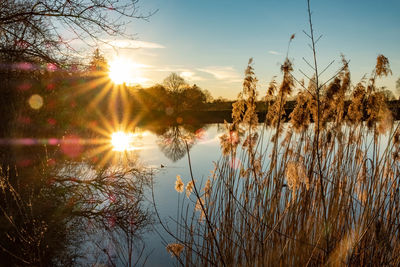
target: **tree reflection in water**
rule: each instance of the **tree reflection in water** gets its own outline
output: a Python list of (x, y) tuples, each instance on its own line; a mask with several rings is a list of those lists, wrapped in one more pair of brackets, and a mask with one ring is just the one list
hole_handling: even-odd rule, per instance
[[(87, 225), (85, 231), (88, 235), (86, 246), (96, 245), (103, 253), (103, 257), (95, 256), (97, 260), (101, 259), (102, 263), (110, 261), (118, 265), (128, 266), (139, 261), (145, 245), (141, 240), (141, 234), (148, 230), (152, 223), (151, 212), (146, 208), (144, 196), (145, 190), (151, 184), (152, 172), (136, 164), (113, 166), (99, 170), (89, 169), (87, 165), (75, 166), (64, 166), (55, 178), (58, 188), (68, 188), (69, 199), (76, 203), (70, 213), (83, 225)], [(81, 177), (77, 182), (74, 177)]]
[[(146, 260), (147, 252), (144, 251), (144, 243), (141, 238), (153, 223), (153, 215), (144, 196), (145, 191), (152, 182), (153, 170), (145, 168), (140, 164), (135, 150), (129, 151), (114, 151), (107, 134), (90, 134), (91, 139), (84, 139), (85, 131), (81, 132), (71, 128), (66, 138), (37, 140), (25, 139), (21, 142), (3, 142), (0, 147), (0, 261), (3, 265), (18, 266), (24, 265), (45, 266), (58, 265), (62, 266), (107, 264), (108, 265), (127, 266), (137, 263), (141, 266)], [(149, 131), (158, 135), (158, 144), (162, 152), (173, 161), (177, 161), (186, 155), (186, 142), (191, 148), (204, 132), (204, 125), (198, 123), (184, 124), (169, 123), (178, 119), (164, 120), (162, 124), (157, 121), (148, 121), (139, 126), (144, 131)], [(102, 142), (90, 142), (97, 139)]]
[(18, 156), (13, 160), (8, 160), (7, 164), (14, 161), (14, 165), (2, 165), (0, 181), (0, 256), (2, 264), (43, 266), (54, 265), (70, 266), (76, 264), (95, 264), (95, 263), (127, 266), (145, 259), (143, 251), (144, 245), (140, 237), (153, 223), (151, 212), (147, 209), (143, 194), (152, 181), (152, 171), (140, 166), (136, 161), (118, 165), (98, 167), (90, 160), (73, 161), (62, 159), (57, 151), (50, 152), (41, 148), (30, 149), (31, 160), (29, 166), (11, 167), (6, 166), (17, 166), (19, 161)]
[(181, 159), (187, 154), (186, 142), (190, 150), (199, 138), (199, 132), (205, 131), (202, 127), (198, 127), (190, 125), (173, 125), (168, 127), (164, 133), (158, 136), (157, 144), (166, 157), (175, 162)]

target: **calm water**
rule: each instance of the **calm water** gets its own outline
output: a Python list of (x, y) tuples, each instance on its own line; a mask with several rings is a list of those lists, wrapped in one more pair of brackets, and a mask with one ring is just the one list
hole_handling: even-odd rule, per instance
[[(35, 184), (34, 180), (47, 175), (42, 162), (47, 162), (46, 166), (51, 166), (59, 176), (82, 180), (89, 179), (96, 174), (95, 167), (101, 163), (109, 170), (124, 168), (141, 166), (153, 173), (153, 182), (154, 202), (161, 219), (170, 229), (174, 234), (176, 227), (173, 220), (177, 218), (178, 206), (178, 199), (186, 198), (174, 190), (176, 176), (180, 175), (185, 185), (190, 181), (190, 174), (186, 144), (181, 140), (185, 140), (189, 143), (193, 174), (196, 181), (204, 184), (214, 167), (213, 162), (218, 160), (221, 155), (219, 137), (224, 131), (224, 124), (209, 124), (193, 126), (166, 126), (159, 130), (141, 128), (134, 133), (126, 135), (119, 133), (111, 140), (112, 135), (100, 141), (93, 139), (79, 139), (77, 135), (73, 135), (69, 140), (59, 141), (55, 139), (48, 140), (18, 139), (7, 141), (7, 145), (2, 144), (3, 165), (17, 166), (18, 172), (18, 177), (25, 177)], [(133, 262), (137, 262), (139, 266), (143, 265), (150, 266), (171, 266), (177, 262), (166, 251), (164, 244), (174, 242), (173, 238), (161, 227), (154, 213), (151, 186), (144, 188), (142, 208), (147, 209), (151, 217), (148, 223), (135, 230), (135, 237), (128, 242), (125, 235), (115, 227), (115, 218), (109, 214), (104, 217), (102, 227), (93, 227), (90, 219), (79, 220), (77, 230), (68, 235), (73, 241), (71, 245), (71, 251), (77, 250), (82, 257), (77, 261), (78, 265), (108, 265), (110, 259), (118, 266), (124, 266), (127, 259), (126, 250), (133, 249)], [(108, 192), (101, 196), (105, 201), (101, 203), (100, 208), (109, 205), (113, 208), (113, 202), (119, 197), (117, 192)], [(78, 198), (71, 201), (73, 192), (64, 195), (67, 201), (77, 206), (81, 205)], [(141, 258), (137, 260), (144, 246)], [(129, 221), (130, 217), (121, 219)], [(134, 196), (130, 204), (138, 196)], [(383, 144), (388, 140), (384, 137)], [(39, 212), (47, 213), (44, 209)], [(11, 141), (13, 146), (8, 146)]]
[[(169, 223), (169, 225), (174, 225), (170, 217), (176, 218), (178, 201), (178, 194), (174, 188), (176, 177), (179, 174), (185, 184), (190, 181), (190, 175), (187, 155), (183, 155), (180, 159), (171, 157), (170, 153), (164, 153), (160, 147), (160, 142), (166, 143), (161, 137), (148, 132), (143, 137), (141, 141), (143, 148), (137, 151), (140, 158), (145, 165), (154, 167), (158, 169), (154, 182), (155, 202), (162, 219)], [(223, 125), (212, 124), (203, 127), (204, 131), (198, 134), (195, 142), (190, 150), (190, 156), (193, 164), (192, 168), (195, 180), (206, 180), (213, 168), (213, 162), (219, 159), (220, 155), (219, 136), (223, 129)], [(158, 234), (153, 232), (145, 235), (145, 239), (147, 250), (152, 252), (147, 261), (147, 266), (166, 266), (174, 264), (174, 260), (167, 252)], [(173, 242), (173, 239), (166, 234), (160, 227), (156, 225), (157, 228), (166, 240)], [(161, 164), (166, 167), (161, 169)]]
[[(190, 176), (186, 146), (182, 138), (188, 142), (190, 149), (194, 178), (199, 182), (205, 182), (214, 166), (212, 161), (217, 161), (220, 157), (219, 135), (223, 132), (223, 124), (211, 124), (194, 126), (164, 126), (161, 131), (157, 129), (139, 129), (134, 133), (126, 136), (117, 134), (115, 140), (110, 137), (100, 140), (95, 138), (89, 139), (84, 139), (82, 134), (69, 135), (67, 139), (38, 139), (26, 138), (3, 140), (0, 146), (3, 153), (2, 166), (18, 166), (15, 174), (11, 168), (10, 179), (21, 179), (31, 186), (36, 186), (40, 188), (44, 184), (34, 179), (48, 179), (45, 183), (50, 184), (55, 192), (57, 187), (64, 189), (53, 182), (52, 175), (76, 179), (63, 184), (69, 186), (78, 180), (89, 180), (96, 176), (96, 166), (100, 164), (111, 170), (122, 168), (141, 166), (154, 173), (153, 179), (154, 201), (162, 221), (168, 225), (175, 234), (173, 219), (177, 218), (178, 204), (178, 197), (184, 197), (174, 190), (176, 175), (180, 175), (185, 184), (190, 181)], [(72, 239), (70, 250), (77, 251), (82, 256), (75, 262), (79, 265), (109, 265), (109, 258), (118, 266), (124, 266), (127, 259), (125, 254), (129, 247), (124, 234), (115, 227), (115, 216), (108, 213), (98, 221), (105, 227), (93, 226), (92, 219), (80, 219), (71, 221), (65, 226), (54, 226), (55, 231), (66, 231), (68, 238)], [(174, 265), (174, 259), (166, 252), (165, 243), (175, 242), (160, 226), (154, 212), (151, 190), (149, 186), (144, 189), (142, 208), (148, 209), (154, 224), (144, 225), (143, 229), (137, 229), (132, 240), (133, 258), (132, 263), (136, 261), (144, 243), (144, 249), (138, 265), (142, 265), (146, 260), (146, 266), (167, 266)], [(61, 202), (71, 206), (72, 210), (94, 200), (82, 194), (81, 198), (74, 195), (74, 191), (67, 193), (63, 190)], [(101, 199), (102, 203), (94, 210), (103, 208), (108, 205), (112, 208), (115, 200), (119, 198), (118, 192), (99, 193), (97, 199)], [(39, 207), (40, 213), (53, 214), (46, 209)], [(76, 189), (85, 192), (85, 184)], [(57, 197), (57, 192), (49, 196)], [(72, 258), (72, 254), (67, 253), (67, 257)]]

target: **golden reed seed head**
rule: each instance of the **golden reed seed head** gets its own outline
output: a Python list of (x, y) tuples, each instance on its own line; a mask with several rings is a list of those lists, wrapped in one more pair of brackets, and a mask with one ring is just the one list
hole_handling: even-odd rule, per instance
[(384, 55), (380, 54), (377, 58), (377, 64), (376, 62), (375, 72), (378, 77), (387, 76), (390, 74), (392, 74), (392, 72), (390, 68), (389, 61)]
[(288, 186), (290, 190), (295, 191), (296, 191), (303, 182), (306, 186), (307, 190), (309, 189), (310, 185), (310, 180), (308, 176), (307, 178), (305, 167), (302, 163), (291, 161), (287, 163), (286, 176)]
[(367, 103), (367, 114), (368, 112), (367, 126), (372, 130), (376, 125), (377, 127), (376, 129), (378, 133), (383, 134), (392, 126), (393, 122), (393, 118), (390, 110), (387, 105), (385, 96), (383, 92), (373, 92), (369, 97)]
[(178, 174), (176, 177), (175, 186), (175, 190), (180, 193), (182, 193), (184, 189), (184, 183), (182, 181), (180, 176)]
[(356, 86), (353, 92), (352, 96), (352, 100), (350, 106), (349, 106), (347, 115), (349, 122), (355, 125), (361, 123), (361, 122), (363, 118), (363, 109), (364, 111), (363, 105), (366, 93), (366, 89), (363, 83), (364, 82), (359, 82)]
[(191, 181), (187, 184), (186, 189), (186, 195), (189, 199), (191, 193), (192, 193), (194, 186), (194, 185), (193, 181)]
[(308, 102), (310, 101), (310, 95), (309, 93), (304, 91), (300, 91), (297, 95), (296, 101), (296, 105), (294, 109), (289, 116), (290, 118), (290, 122), (292, 126), (297, 133), (301, 132), (305, 130), (309, 127), (310, 121), (310, 113), (309, 106)]
[(176, 256), (174, 257), (179, 257), (184, 248), (185, 247), (181, 244), (177, 243), (170, 243), (172, 244), (168, 244), (166, 248), (167, 252), (171, 254), (171, 257)]
[(275, 76), (272, 81), (269, 84), (266, 97), (266, 100), (271, 100), (275, 94), (275, 93), (277, 90), (277, 84), (275, 78)]

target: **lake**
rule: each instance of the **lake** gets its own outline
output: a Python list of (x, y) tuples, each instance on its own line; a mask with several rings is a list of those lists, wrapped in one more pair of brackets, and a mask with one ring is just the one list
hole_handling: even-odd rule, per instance
[[(162, 152), (160, 148), (160, 142), (165, 142), (165, 140), (160, 140), (160, 136), (149, 133), (142, 138), (142, 143), (145, 148), (138, 151), (139, 156), (147, 166), (152, 166), (158, 169), (154, 182), (155, 202), (162, 218), (172, 224), (170, 217), (176, 218), (178, 206), (178, 194), (174, 188), (177, 175), (180, 175), (185, 185), (190, 181), (190, 174), (187, 155), (183, 155), (180, 159), (169, 156)], [(212, 124), (204, 126), (190, 150), (190, 156), (193, 163), (193, 173), (196, 180), (205, 182), (210, 174), (214, 167), (212, 162), (217, 160), (221, 157), (219, 141), (219, 136), (223, 130), (223, 124)], [(154, 250), (148, 260), (148, 266), (166, 266), (167, 261), (170, 265), (174, 264), (174, 260), (167, 252), (157, 233), (150, 233), (145, 236), (149, 250)], [(164, 234), (167, 240), (173, 241), (173, 239)], [(161, 164), (166, 167), (161, 169)], [(161, 228), (159, 232), (163, 233)]]
[[(127, 261), (150, 266), (166, 266), (175, 264), (174, 260), (166, 250), (166, 244), (175, 240), (162, 229), (155, 214), (150, 185), (146, 183), (141, 192), (143, 196), (133, 195), (132, 198), (140, 198), (140, 206), (150, 218), (146, 218), (144, 225), (135, 229), (130, 250), (125, 247), (127, 240), (116, 224), (122, 218), (110, 216), (114, 207), (119, 200), (119, 188), (104, 192), (80, 181), (90, 181), (97, 175), (107, 177), (107, 170), (136, 168), (146, 170), (152, 177), (155, 206), (163, 223), (174, 225), (178, 210), (178, 197), (182, 198), (184, 193), (178, 193), (174, 188), (177, 175), (181, 177), (185, 185), (190, 181), (190, 172), (184, 139), (188, 143), (195, 181), (204, 184), (213, 168), (213, 162), (221, 158), (219, 136), (224, 130), (224, 124), (207, 124), (205, 125), (177, 125), (166, 127), (161, 131), (152, 129), (138, 129), (133, 133), (116, 132), (108, 138), (93, 138), (83, 139), (82, 135), (72, 134), (60, 139), (53, 138), (41, 139), (26, 138), (2, 139), (2, 147), (4, 153), (3, 166), (15, 164), (17, 168), (16, 173), (9, 172), (10, 181), (14, 175), (22, 178), (20, 182), (28, 184), (41, 190), (49, 186), (54, 192), (45, 196), (52, 202), (51, 197), (58, 198), (62, 189), (62, 198), (54, 201), (72, 208), (63, 216), (72, 216), (61, 220), (68, 225), (58, 228), (54, 226), (56, 231), (66, 231), (63, 237), (69, 245), (64, 248), (57, 248), (65, 253), (64, 258), (80, 256), (73, 263), (86, 265), (101, 264), (110, 264), (110, 260), (118, 266), (125, 266)], [(105, 215), (98, 219), (93, 211), (105, 211)], [(86, 211), (84, 215), (78, 214), (79, 209)], [(48, 243), (56, 247), (54, 239)], [(47, 179), (47, 181), (36, 182), (36, 180)], [(121, 254), (132, 254), (131, 258)], [(68, 224), (74, 225), (69, 231)], [(95, 170), (100, 167), (100, 174)], [(53, 257), (58, 258), (59, 252)], [(98, 196), (96, 190), (101, 191)], [(78, 219), (71, 219), (76, 215)], [(47, 214), (46, 209), (42, 213)], [(129, 216), (125, 220), (131, 220)]]
[[(27, 234), (36, 233), (31, 229), (25, 229), (33, 217), (25, 216), (31, 212), (43, 218), (42, 234), (36, 237), (46, 248), (55, 251), (49, 261), (62, 265), (117, 266), (129, 266), (128, 262), (142, 266), (171, 266), (176, 264), (176, 258), (167, 253), (166, 244), (178, 242), (164, 229), (165, 225), (173, 235), (179, 235), (176, 219), (183, 215), (188, 203), (191, 210), (195, 205), (193, 198), (187, 199), (184, 192), (178, 193), (175, 189), (176, 176), (180, 176), (185, 186), (191, 179), (186, 143), (189, 150), (194, 178), (199, 187), (203, 187), (214, 168), (213, 163), (221, 159), (220, 137), (225, 131), (224, 123), (188, 125), (180, 124), (141, 127), (130, 133), (119, 131), (101, 135), (91, 134), (89, 138), (84, 138), (85, 134), (69, 133), (62, 138), (14, 138), (1, 140), (3, 174), (8, 174), (11, 186), (22, 189), (20, 195), (4, 197), (3, 201), (10, 202), (9, 218), (21, 218), (23, 229)], [(26, 243), (22, 235), (17, 251), (30, 251), (30, 245)], [(384, 135), (378, 149), (382, 154), (389, 135)], [(262, 137), (265, 143), (271, 131), (259, 132)], [(22, 224), (16, 219), (11, 219), (15, 225)], [(7, 187), (7, 181), (2, 179), (2, 187)], [(366, 136), (367, 144), (372, 136)], [(5, 168), (5, 166), (15, 166), (18, 168)], [(283, 196), (287, 189), (282, 189)], [(4, 231), (11, 231), (5, 227)]]

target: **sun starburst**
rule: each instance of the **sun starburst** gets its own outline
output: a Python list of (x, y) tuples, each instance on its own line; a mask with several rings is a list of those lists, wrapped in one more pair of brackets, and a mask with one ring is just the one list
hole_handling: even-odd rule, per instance
[(115, 84), (119, 85), (123, 84), (130, 85), (141, 84), (145, 83), (148, 79), (143, 77), (141, 69), (142, 69), (146, 66), (120, 57), (118, 57), (109, 63), (109, 77)]

